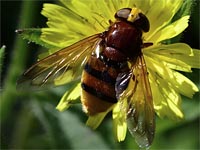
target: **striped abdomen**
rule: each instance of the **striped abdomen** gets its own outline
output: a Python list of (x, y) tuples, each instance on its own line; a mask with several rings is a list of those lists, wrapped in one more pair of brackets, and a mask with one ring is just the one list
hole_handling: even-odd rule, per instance
[[(107, 47), (102, 53), (100, 57), (96, 59), (96, 56), (91, 56), (86, 65), (85, 66), (82, 76), (82, 92), (81, 99), (84, 109), (89, 115), (93, 115), (97, 113), (106, 111), (112, 105), (117, 102), (115, 87), (116, 79), (119, 73), (123, 72), (128, 70), (128, 66), (126, 61), (124, 57), (120, 57), (118, 58), (119, 53), (114, 49), (109, 47)], [(118, 60), (124, 60), (122, 61), (116, 61)], [(112, 58), (110, 57), (115, 56)], [(114, 51), (114, 53), (111, 52)]]

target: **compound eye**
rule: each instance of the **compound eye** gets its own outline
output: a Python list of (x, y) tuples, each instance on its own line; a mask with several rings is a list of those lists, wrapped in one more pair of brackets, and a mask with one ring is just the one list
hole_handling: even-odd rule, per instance
[(118, 19), (127, 19), (131, 11), (131, 8), (124, 8), (119, 10), (118, 10), (116, 14), (115, 13), (115, 18)]
[(140, 13), (139, 12), (139, 17), (134, 21), (134, 25), (141, 29), (145, 32), (148, 32), (150, 28), (150, 24), (148, 19), (144, 14)]

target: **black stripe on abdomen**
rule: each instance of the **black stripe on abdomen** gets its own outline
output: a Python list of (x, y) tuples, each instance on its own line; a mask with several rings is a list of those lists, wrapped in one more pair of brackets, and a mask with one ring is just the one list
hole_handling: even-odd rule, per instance
[(85, 83), (81, 83), (81, 85), (82, 89), (91, 94), (99, 98), (104, 101), (112, 103), (116, 103), (117, 101), (117, 99), (104, 94), (100, 91), (95, 90), (94, 88), (89, 86)]
[(84, 70), (89, 74), (93, 76), (94, 77), (95, 77), (100, 80), (105, 82), (114, 86), (116, 81), (116, 79), (110, 76), (108, 72), (109, 71), (99, 71), (94, 69), (87, 63), (85, 66)]

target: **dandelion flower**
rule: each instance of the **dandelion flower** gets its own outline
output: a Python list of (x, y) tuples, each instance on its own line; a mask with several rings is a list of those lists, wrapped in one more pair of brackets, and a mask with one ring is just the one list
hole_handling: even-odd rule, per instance
[[(189, 15), (182, 16), (176, 20), (171, 21), (183, 4), (183, 0), (160, 0), (146, 0), (145, 2), (140, 0), (117, 0), (113, 1), (101, 0), (60, 0), (61, 5), (49, 4), (44, 4), (42, 15), (48, 18), (47, 25), (48, 27), (42, 29), (41, 41), (53, 46), (49, 51), (50, 54), (60, 49), (64, 48), (85, 38), (99, 33), (103, 33), (110, 26), (110, 22), (115, 22), (114, 14), (119, 10), (123, 8), (130, 8), (137, 7), (146, 15), (150, 23), (150, 28), (149, 32), (143, 34), (143, 43), (153, 43), (153, 45), (143, 48), (142, 51), (146, 63), (153, 99), (154, 110), (158, 116), (162, 118), (167, 117), (176, 120), (184, 117), (183, 113), (181, 110), (181, 95), (182, 95), (192, 98), (193, 94), (199, 91), (195, 84), (179, 72), (177, 71), (192, 72), (191, 68), (200, 68), (199, 57), (200, 55), (199, 50), (192, 49), (189, 45), (183, 43), (163, 44), (166, 41), (182, 33), (188, 26)], [(107, 113), (112, 112), (113, 116), (113, 125), (115, 136), (118, 141), (122, 141), (125, 139), (127, 128), (126, 116), (122, 113), (121, 114), (120, 102), (118, 102), (105, 111), (94, 115), (90, 115), (86, 124), (94, 129), (97, 128), (107, 114)], [(73, 104), (79, 98), (81, 89), (80, 82), (64, 94), (57, 107), (58, 110), (63, 111)], [(55, 85), (60, 85), (68, 82), (71, 74), (66, 74), (64, 80), (54, 81)]]

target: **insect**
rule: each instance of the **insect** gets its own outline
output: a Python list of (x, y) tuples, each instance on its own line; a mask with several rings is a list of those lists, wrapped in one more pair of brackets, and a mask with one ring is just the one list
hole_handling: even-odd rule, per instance
[[(155, 116), (149, 80), (148, 79), (148, 74), (144, 58), (142, 52), (142, 47), (148, 46), (148, 43), (143, 43), (142, 36), (143, 32), (148, 32), (150, 27), (147, 17), (138, 8), (134, 7), (135, 8), (124, 8), (117, 11), (115, 15), (116, 21), (114, 22), (110, 22), (110, 27), (105, 32), (93, 35), (78, 42), (70, 46), (60, 50), (45, 58), (40, 60), (23, 73), (22, 77), (19, 79), (18, 84), (21, 85), (25, 84), (29, 86), (41, 87), (42, 86), (54, 83), (55, 80), (59, 81), (68, 75), (69, 79), (66, 77), (66, 83), (77, 79), (81, 77), (81, 85), (82, 89), (81, 94), (81, 100), (85, 112), (89, 115), (94, 115), (105, 111), (119, 101), (121, 101), (122, 108), (122, 113), (126, 113), (126, 119), (130, 133), (134, 136), (137, 143), (142, 147), (147, 147), (152, 143), (155, 130)], [(125, 98), (127, 102), (127, 106), (122, 102)]]

